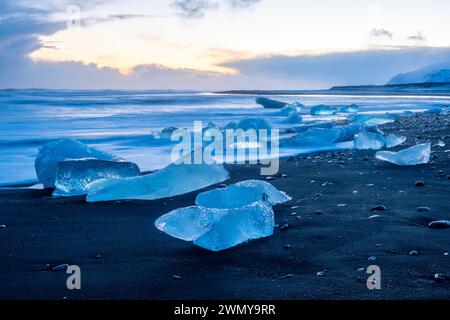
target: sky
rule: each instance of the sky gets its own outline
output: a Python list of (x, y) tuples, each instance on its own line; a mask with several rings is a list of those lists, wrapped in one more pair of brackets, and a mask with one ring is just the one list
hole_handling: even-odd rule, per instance
[(339, 85), (384, 84), (396, 74), (415, 70), (436, 64), (450, 64), (450, 1), (446, 0), (369, 0), (147, 0), (36, 0), (1, 0), (0, 5), (0, 88), (128, 89), (228, 90), (233, 89), (319, 89)]

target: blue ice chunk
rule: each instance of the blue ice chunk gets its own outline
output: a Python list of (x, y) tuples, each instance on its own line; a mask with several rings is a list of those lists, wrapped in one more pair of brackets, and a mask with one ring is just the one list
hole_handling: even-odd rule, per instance
[(155, 226), (161, 231), (173, 237), (187, 241), (194, 241), (194, 244), (211, 251), (219, 251), (224, 250), (250, 240), (269, 236), (273, 234), (274, 226), (274, 214), (271, 206), (262, 201), (259, 201), (243, 207), (228, 209), (218, 209), (195, 206), (177, 209), (162, 216), (155, 221)]
[(291, 129), (297, 133), (302, 133), (312, 128), (320, 128), (329, 129), (333, 128), (334, 124), (333, 122), (323, 122), (319, 123), (311, 124), (306, 124), (294, 127)]
[(322, 146), (331, 145), (335, 143), (339, 138), (341, 134), (341, 130), (337, 128), (330, 128), (332, 129), (324, 128), (309, 128), (306, 132), (297, 134), (291, 137), (286, 138), (280, 141), (280, 146)]
[(286, 119), (286, 122), (290, 123), (294, 123), (297, 124), (302, 122), (302, 117), (298, 111), (291, 111), (288, 115)]
[(402, 144), (402, 143), (406, 141), (406, 137), (397, 135), (395, 134), (390, 134), (385, 137), (386, 145), (387, 148), (391, 148)]
[(373, 133), (364, 131), (360, 131), (355, 135), (354, 146), (357, 149), (365, 149), (378, 150), (382, 148), (385, 144), (385, 141), (382, 135), (377, 133)]
[(272, 125), (265, 119), (261, 117), (249, 117), (243, 119), (237, 123), (232, 122), (228, 123), (225, 129), (241, 129), (245, 131), (251, 129), (253, 129), (257, 131), (261, 129), (271, 130), (272, 129)]
[(103, 179), (127, 177), (131, 177), (140, 175), (140, 171), (137, 165), (131, 162), (119, 161), (112, 161), (93, 159), (79, 159), (75, 160), (66, 160), (59, 163), (53, 196), (75, 196), (87, 194), (87, 185), (92, 182)]
[(261, 105), (265, 108), (276, 108), (280, 109), (289, 104), (287, 103), (286, 103), (270, 99), (263, 97), (259, 97), (255, 100), (257, 104)]
[(397, 118), (398, 116), (394, 114), (360, 114), (353, 117), (352, 120), (353, 123), (358, 123), (363, 124), (369, 126), (375, 126), (389, 123), (394, 122)]
[(355, 104), (351, 104), (351, 105), (344, 107), (342, 107), (339, 111), (339, 112), (344, 113), (357, 113), (359, 110), (359, 106)]
[(334, 115), (337, 113), (337, 109), (333, 107), (325, 105), (316, 105), (318, 106), (313, 106), (310, 110), (310, 114), (314, 116), (321, 115)]
[(275, 205), (289, 201), (293, 199), (285, 193), (276, 189), (274, 186), (267, 182), (258, 180), (245, 180), (231, 185), (225, 188), (220, 188), (204, 192), (197, 195), (196, 200), (196, 205), (213, 208), (232, 208), (241, 207), (264, 199), (271, 205)]
[(196, 164), (192, 162), (193, 154), (198, 152), (202, 154), (203, 150), (201, 148), (194, 151), (175, 162), (156, 172), (146, 175), (137, 177), (113, 179), (106, 179), (94, 182), (88, 185), (88, 192), (86, 200), (92, 202), (128, 199), (132, 199), (151, 200), (175, 196), (201, 189), (214, 184), (219, 183), (229, 178), (229, 172), (220, 164)]
[(403, 150), (397, 152), (385, 151), (378, 151), (376, 154), (376, 158), (380, 160), (387, 161), (393, 163), (397, 165), (415, 165), (428, 163), (430, 159), (431, 147), (431, 143), (422, 143)]
[(69, 159), (77, 159), (90, 158), (102, 160), (116, 161), (120, 159), (111, 154), (90, 146), (84, 144), (77, 140), (68, 138), (69, 139), (62, 139), (44, 144), (39, 150), (38, 154), (35, 159), (35, 168), (38, 179), (43, 184), (44, 188), (50, 188), (55, 186), (55, 181), (57, 174), (59, 162)]

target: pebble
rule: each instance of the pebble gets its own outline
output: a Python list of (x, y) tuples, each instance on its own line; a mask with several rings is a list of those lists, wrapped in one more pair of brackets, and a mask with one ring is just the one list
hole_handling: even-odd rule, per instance
[(175, 279), (182, 279), (182, 277), (178, 275), (172, 275), (172, 278)]
[(444, 275), (440, 273), (436, 273), (434, 276), (434, 278), (437, 282), (441, 282), (446, 280), (446, 279), (445, 275)]
[(290, 177), (286, 174), (282, 174), (281, 177), (283, 178), (285, 178)]
[(285, 224), (283, 225), (278, 229), (281, 231), (287, 231), (289, 228), (289, 224)]
[(2, 229), (6, 228), (6, 225), (0, 225), (0, 229)]
[(337, 207), (343, 207), (347, 206), (347, 204), (337, 204)]
[(387, 207), (383, 205), (378, 205), (374, 207), (370, 210), (373, 211), (386, 211), (387, 209)]
[(270, 181), (275, 180), (275, 177), (269, 176), (265, 178), (267, 179), (264, 179)]
[(421, 187), (425, 186), (425, 183), (422, 181), (416, 181), (415, 184), (416, 187)]
[(419, 212), (429, 212), (431, 211), (429, 207), (418, 207), (417, 210)]
[(325, 275), (326, 271), (327, 270), (322, 270), (324, 271), (320, 271), (316, 273), (316, 276), (321, 276)]
[(321, 184), (323, 185), (320, 186), (325, 187), (332, 184), (333, 183), (327, 181)]
[(369, 219), (374, 219), (379, 218), (382, 216), (380, 215), (372, 215), (367, 218)]
[(66, 269), (70, 266), (67, 264), (61, 264), (59, 265), (58, 265), (52, 268), (52, 271), (63, 271), (68, 270)]
[(293, 277), (293, 274), (286, 274), (286, 275), (279, 277), (278, 280), (281, 280), (291, 278)]
[(284, 245), (285, 250), (286, 249), (290, 249), (291, 247), (291, 245)]
[(412, 256), (416, 256), (420, 253), (416, 250), (413, 250), (409, 252), (409, 255)]
[(377, 258), (375, 256), (371, 256), (366, 259), (369, 261), (375, 261)]
[(448, 220), (436, 220), (438, 221), (433, 221), (428, 224), (429, 228), (436, 229), (445, 229), (450, 228), (450, 221)]
[(314, 213), (317, 215), (322, 215), (323, 213), (323, 211), (322, 210), (318, 210)]

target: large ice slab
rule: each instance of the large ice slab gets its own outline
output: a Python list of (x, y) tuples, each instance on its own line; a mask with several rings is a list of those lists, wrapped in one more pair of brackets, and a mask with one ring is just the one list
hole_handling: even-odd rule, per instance
[(377, 133), (373, 133), (364, 131), (359, 131), (355, 136), (354, 143), (354, 147), (357, 149), (363, 149), (378, 150), (382, 148), (385, 144), (385, 141), (382, 135)]
[(293, 127), (292, 130), (297, 133), (303, 133), (313, 128), (320, 128), (329, 129), (333, 128), (334, 124), (333, 122), (319, 122), (321, 123), (305, 124)]
[(155, 221), (156, 228), (174, 237), (187, 241), (193, 241), (195, 245), (213, 251), (219, 251), (227, 249), (252, 239), (256, 239), (269, 236), (273, 234), (274, 226), (274, 214), (271, 206), (262, 201), (259, 201), (243, 207), (228, 209), (219, 209), (202, 207), (196, 206), (178, 209), (162, 216)]
[(314, 127), (309, 129), (305, 132), (294, 135), (294, 136), (283, 139), (280, 142), (280, 146), (321, 146), (330, 145), (336, 142), (339, 138), (341, 134), (341, 130), (338, 128), (330, 128), (332, 129), (324, 128), (318, 128)]
[(399, 165), (415, 165), (428, 163), (430, 159), (431, 147), (431, 143), (422, 143), (409, 148), (402, 150), (398, 152), (384, 151), (378, 151), (376, 154), (376, 158), (380, 160), (387, 161)]
[(325, 105), (316, 105), (318, 106), (313, 106), (310, 110), (310, 114), (314, 116), (321, 115), (334, 115), (337, 113), (337, 109), (333, 107)]
[(259, 117), (249, 117), (241, 120), (237, 123), (233, 122), (228, 123), (225, 128), (226, 129), (241, 129), (245, 131), (251, 129), (253, 129), (257, 131), (261, 129), (271, 130), (272, 126), (265, 118)]
[(292, 198), (285, 193), (276, 189), (274, 186), (267, 182), (258, 180), (245, 180), (231, 185), (224, 188), (220, 188), (204, 192), (197, 195), (196, 200), (196, 205), (205, 207), (216, 208), (233, 208), (245, 206), (251, 203), (265, 199), (270, 205), (274, 205), (290, 201)]
[(259, 97), (255, 99), (255, 101), (256, 103), (263, 106), (265, 108), (278, 108), (280, 109), (289, 104), (287, 103), (286, 103), (270, 99), (263, 97)]
[(59, 163), (53, 196), (74, 196), (87, 194), (87, 185), (95, 181), (102, 179), (106, 179), (138, 176), (140, 175), (140, 171), (137, 165), (131, 162), (119, 161), (110, 161), (94, 159), (80, 159), (76, 160), (66, 160)]
[(394, 134), (390, 134), (385, 137), (386, 145), (387, 148), (392, 148), (399, 145), (406, 141), (406, 137)]
[(68, 159), (75, 159), (92, 158), (94, 159), (115, 161), (120, 159), (111, 154), (98, 149), (94, 147), (88, 146), (74, 139), (62, 139), (56, 141), (50, 142), (42, 146), (39, 150), (38, 154), (35, 159), (35, 168), (38, 179), (44, 186), (44, 188), (50, 188), (55, 186), (55, 181), (59, 162)]
[(360, 114), (353, 117), (352, 120), (353, 123), (358, 123), (363, 124), (369, 126), (375, 126), (394, 122), (398, 117), (397, 115), (393, 114)]
[[(87, 201), (92, 202), (130, 199), (151, 200), (175, 196), (201, 189), (214, 184), (219, 183), (229, 178), (229, 172), (220, 164), (196, 164), (189, 162), (195, 152), (192, 152), (184, 157), (182, 161), (177, 161), (158, 171), (147, 175), (137, 177), (101, 180), (88, 185)], [(201, 152), (201, 149), (194, 151)]]

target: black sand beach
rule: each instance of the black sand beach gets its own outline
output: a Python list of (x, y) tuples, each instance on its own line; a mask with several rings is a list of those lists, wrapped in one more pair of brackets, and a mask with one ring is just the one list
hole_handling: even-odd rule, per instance
[[(273, 236), (247, 243), (219, 253), (208, 252), (189, 243), (172, 238), (158, 231), (153, 224), (157, 217), (174, 209), (194, 204), (195, 193), (158, 201), (128, 201), (88, 204), (83, 198), (55, 199), (45, 190), (0, 190), (0, 225), (7, 226), (0, 229), (0, 299), (336, 299), (450, 299), (450, 229), (430, 229), (427, 224), (433, 220), (450, 219), (450, 152), (445, 152), (450, 146), (450, 116), (423, 114), (402, 119), (380, 127), (387, 133), (399, 133), (409, 138), (399, 149), (422, 142), (443, 140), (446, 147), (432, 147), (432, 162), (421, 166), (401, 167), (374, 159), (374, 152), (356, 151), (314, 153), (282, 160), (279, 175), (270, 183), (294, 197), (292, 201), (274, 208), (277, 225), (286, 227), (276, 229)], [(63, 263), (80, 265), (83, 289), (69, 291), (66, 287), (67, 273), (50, 271), (52, 266)], [(231, 183), (247, 179), (261, 179), (258, 166), (227, 166), (231, 174)], [(367, 290), (365, 268), (374, 264), (381, 267), (381, 290)], [(387, 211), (370, 211), (377, 205), (386, 205)], [(417, 207), (430, 207), (430, 212), (418, 212)], [(416, 181), (423, 181), (425, 186), (415, 186)], [(441, 274), (440, 279), (435, 280), (435, 274)], [(381, 217), (369, 219), (373, 214)]]

